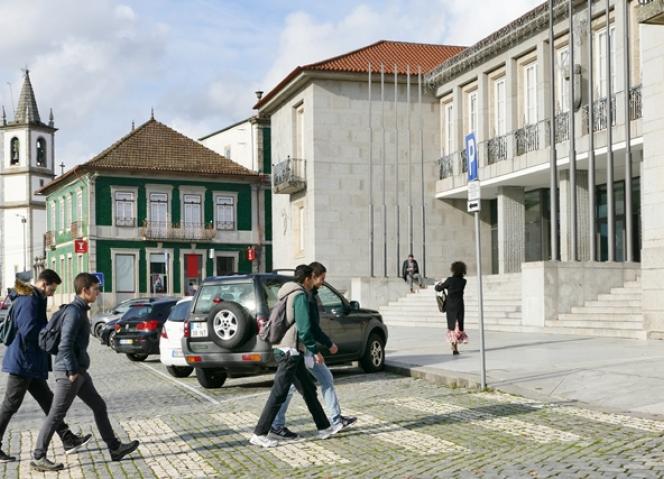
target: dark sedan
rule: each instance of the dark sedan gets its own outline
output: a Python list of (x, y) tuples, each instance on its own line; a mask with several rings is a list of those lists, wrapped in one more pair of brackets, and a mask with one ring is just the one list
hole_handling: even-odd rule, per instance
[(178, 301), (173, 298), (166, 298), (150, 303), (136, 303), (130, 309), (114, 326), (115, 335), (110, 339), (113, 349), (119, 353), (125, 353), (131, 361), (143, 361), (151, 354), (159, 354), (159, 342), (161, 330), (171, 310)]

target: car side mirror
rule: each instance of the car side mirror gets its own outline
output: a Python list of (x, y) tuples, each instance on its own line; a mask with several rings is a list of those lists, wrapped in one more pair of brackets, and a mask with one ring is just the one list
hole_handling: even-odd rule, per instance
[(357, 301), (350, 301), (350, 308), (351, 312), (356, 312), (360, 310), (360, 303)]

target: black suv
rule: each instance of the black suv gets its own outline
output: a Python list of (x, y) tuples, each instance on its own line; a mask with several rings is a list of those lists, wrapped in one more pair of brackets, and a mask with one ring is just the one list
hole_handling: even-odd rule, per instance
[[(276, 304), (278, 290), (286, 282), (293, 281), (292, 277), (275, 273), (254, 274), (213, 277), (205, 280), (195, 295), (192, 308), (184, 327), (183, 350), (187, 363), (195, 368), (197, 379), (204, 388), (220, 388), (228, 376), (237, 377), (264, 373), (276, 367), (273, 357), (271, 345), (259, 339), (257, 335), (260, 328), (268, 319), (270, 309)], [(347, 300), (326, 282), (318, 291), (319, 304), (322, 330), (337, 344), (339, 351), (334, 356), (322, 348), (327, 364), (346, 363), (357, 360), (366, 372), (373, 372), (383, 370), (388, 332), (378, 311), (359, 308), (359, 303)]]
[(172, 309), (176, 304), (178, 300), (174, 298), (163, 298), (153, 302), (137, 303), (132, 304), (130, 308), (114, 326), (115, 336), (108, 341), (113, 341), (113, 349), (119, 353), (125, 353), (131, 361), (144, 361), (151, 354), (159, 354), (159, 343), (161, 330)]

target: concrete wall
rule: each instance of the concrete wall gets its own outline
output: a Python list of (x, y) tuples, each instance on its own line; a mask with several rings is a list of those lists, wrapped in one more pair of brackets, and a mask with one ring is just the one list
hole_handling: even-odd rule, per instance
[(400, 278), (382, 278), (356, 277), (351, 280), (349, 293), (346, 296), (351, 300), (359, 302), (361, 307), (377, 310), (380, 307), (397, 300), (407, 294), (408, 290), (405, 282)]
[(259, 158), (256, 149), (255, 126), (248, 120), (203, 140), (202, 139), (201, 143), (219, 154), (226, 156), (228, 147), (230, 150), (230, 159), (235, 162), (251, 170), (258, 171), (259, 167)]
[(521, 286), (522, 302), (522, 322), (524, 326), (533, 326), (544, 327), (545, 320), (556, 320), (559, 314), (570, 312), (573, 306), (582, 306), (586, 301), (595, 300), (599, 294), (608, 293), (612, 287), (621, 287), (627, 281), (631, 281), (635, 279), (640, 267), (637, 263), (552, 262), (551, 261), (523, 263), (522, 268)]

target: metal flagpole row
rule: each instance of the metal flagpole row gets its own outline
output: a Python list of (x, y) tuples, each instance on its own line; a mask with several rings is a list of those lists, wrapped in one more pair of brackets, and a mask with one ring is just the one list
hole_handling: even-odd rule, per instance
[(375, 277), (374, 258), (374, 215), (373, 192), (373, 140), (372, 117), (372, 67), (370, 62), (368, 65), (368, 86), (369, 134), (369, 176), (368, 180), (369, 184), (369, 229), (370, 263), (370, 276)]
[(607, 175), (607, 220), (608, 226), (607, 230), (608, 254), (608, 262), (615, 261), (615, 236), (614, 179), (613, 150), (613, 138), (612, 125), (613, 109), (612, 100), (611, 61), (611, 45), (610, 22), (610, 0), (606, 0), (606, 7), (605, 11), (606, 23), (606, 90), (607, 112), (607, 157), (606, 161)]
[(569, 166), (570, 192), (570, 203), (571, 207), (570, 216), (570, 261), (577, 261), (578, 257), (577, 236), (577, 198), (575, 134), (575, 100), (574, 71), (575, 67), (574, 58), (574, 31), (573, 0), (569, 0), (569, 45), (568, 49), (569, 53), (569, 91), (570, 95), (569, 102)]
[(407, 137), (407, 151), (408, 173), (408, 212), (409, 234), (409, 249), (408, 253), (412, 254), (414, 250), (414, 224), (413, 213), (412, 190), (412, 166), (411, 143), (411, 91), (410, 66), (406, 65), (407, 87)]
[(380, 72), (381, 86), (381, 115), (382, 137), (381, 159), (382, 163), (382, 211), (383, 233), (383, 277), (387, 277), (387, 220), (386, 197), (386, 142), (385, 119), (385, 90), (384, 77), (385, 72), (384, 65), (381, 64)]
[(421, 216), (422, 238), (422, 273), (425, 278), (426, 276), (426, 267), (427, 263), (426, 258), (426, 229), (425, 206), (424, 169), (424, 149), (423, 126), (423, 114), (422, 91), (422, 74), (421, 67), (418, 65), (418, 96), (419, 108), (420, 152), (421, 185)]
[(595, 232), (596, 228), (595, 195), (595, 163), (594, 140), (594, 101), (593, 96), (594, 92), (593, 65), (593, 41), (592, 18), (592, 4), (593, 0), (588, 0), (588, 35), (587, 39), (589, 51), (589, 59), (588, 63), (591, 67), (588, 70), (588, 120), (589, 128), (588, 167), (588, 184), (589, 206), (589, 261), (596, 261)]
[(395, 260), (396, 277), (400, 277), (400, 217), (399, 194), (399, 148), (398, 107), (398, 75), (397, 66), (395, 63), (394, 68), (394, 110), (395, 132), (395, 215), (396, 237), (395, 250), (396, 262)]
[(630, 77), (630, 68), (629, 3), (627, 0), (623, 0), (624, 9), (623, 14), (624, 20), (623, 24), (624, 30), (624, 84), (625, 134), (626, 143), (625, 152), (625, 216), (626, 238), (625, 244), (626, 250), (625, 261), (629, 262), (633, 261), (633, 232), (632, 209), (632, 186), (631, 133), (630, 108), (630, 90), (631, 86)]
[(557, 173), (557, 165), (555, 135), (555, 62), (554, 34), (553, 25), (554, 14), (553, 9), (553, 0), (548, 0), (549, 10), (549, 27), (550, 69), (549, 67), (551, 93), (550, 98), (551, 123), (550, 134), (550, 235), (551, 257), (553, 261), (559, 260), (558, 237), (558, 195), (557, 188), (558, 184)]

